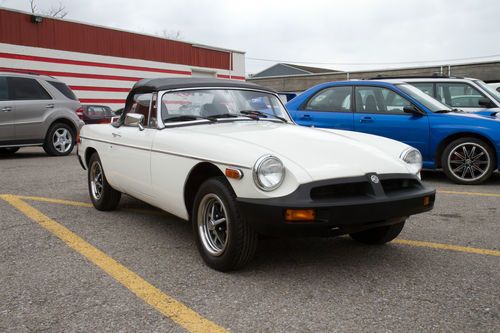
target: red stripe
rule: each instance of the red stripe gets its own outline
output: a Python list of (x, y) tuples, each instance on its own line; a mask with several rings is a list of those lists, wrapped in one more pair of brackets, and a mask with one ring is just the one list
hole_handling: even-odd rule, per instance
[(85, 61), (65, 59), (48, 57), (44, 57), (36, 56), (5, 53), (0, 53), (0, 58), (16, 59), (21, 60), (35, 61), (53, 63), (76, 65), (120, 69), (133, 70), (155, 72), (172, 74), (187, 75), (191, 75), (190, 71), (175, 70), (136, 66), (104, 63)]
[(125, 104), (126, 99), (101, 99), (97, 98), (93, 99), (94, 98), (81, 98), (78, 100), (82, 103), (88, 103), (107, 104)]
[(92, 91), (111, 92), (128, 92), (132, 89), (130, 88), (123, 88), (105, 87), (85, 86), (70, 86), (71, 89), (77, 91)]
[(241, 80), (245, 80), (245, 77), (232, 75), (218, 74), (217, 73), (217, 78), (228, 79)]
[(131, 81), (135, 82), (141, 80), (142, 78), (135, 77), (131, 77), (108, 75), (93, 74), (79, 73), (66, 72), (48, 71), (42, 70), (20, 69), (6, 68), (0, 67), (0, 71), (22, 72), (27, 73), (27, 72), (31, 73), (35, 73), (44, 75), (64, 77), (87, 78), (91, 79), (114, 80), (127, 81)]

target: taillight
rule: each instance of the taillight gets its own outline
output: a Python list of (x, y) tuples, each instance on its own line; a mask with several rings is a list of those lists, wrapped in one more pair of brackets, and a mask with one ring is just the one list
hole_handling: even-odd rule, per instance
[(77, 116), (81, 119), (83, 119), (84, 115), (84, 111), (83, 107), (79, 107), (81, 108), (78, 108), (75, 112)]

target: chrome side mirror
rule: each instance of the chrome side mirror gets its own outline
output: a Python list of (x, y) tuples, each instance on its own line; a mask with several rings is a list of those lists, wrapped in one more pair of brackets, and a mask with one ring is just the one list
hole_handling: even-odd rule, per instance
[(127, 113), (125, 117), (124, 125), (127, 126), (138, 127), (140, 131), (144, 130), (144, 125), (143, 127), (144, 121), (144, 115), (137, 113)]

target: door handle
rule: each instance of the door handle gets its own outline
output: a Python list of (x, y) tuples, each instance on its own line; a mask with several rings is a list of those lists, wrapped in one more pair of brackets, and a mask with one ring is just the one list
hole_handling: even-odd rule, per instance
[(371, 117), (363, 117), (360, 119), (360, 123), (370, 123), (374, 122), (374, 119)]
[(120, 134), (116, 133), (112, 133), (112, 136), (115, 138), (119, 138), (122, 136)]
[(302, 120), (308, 120), (308, 121), (312, 120), (312, 117), (310, 115), (306, 114), (304, 115), (303, 115), (299, 118)]
[(2, 109), (3, 112), (8, 112), (12, 111), (12, 107), (5, 107), (3, 108)]
[(54, 104), (50, 104), (46, 105), (46, 108), (49, 109), (54, 108)]

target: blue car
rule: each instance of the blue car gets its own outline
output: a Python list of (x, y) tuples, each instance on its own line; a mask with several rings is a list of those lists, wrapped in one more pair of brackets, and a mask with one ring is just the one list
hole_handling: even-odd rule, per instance
[(309, 89), (293, 99), (286, 105), (293, 118), (299, 125), (362, 132), (386, 137), (403, 142), (416, 148), (421, 152), (425, 169), (442, 169), (451, 180), (460, 184), (479, 184), (488, 179), (495, 170), (499, 169), (500, 143), (500, 109), (493, 109), (472, 113), (465, 113), (456, 109), (452, 109), (412, 86), (399, 80), (364, 80), (360, 81), (340, 81), (321, 84)]

